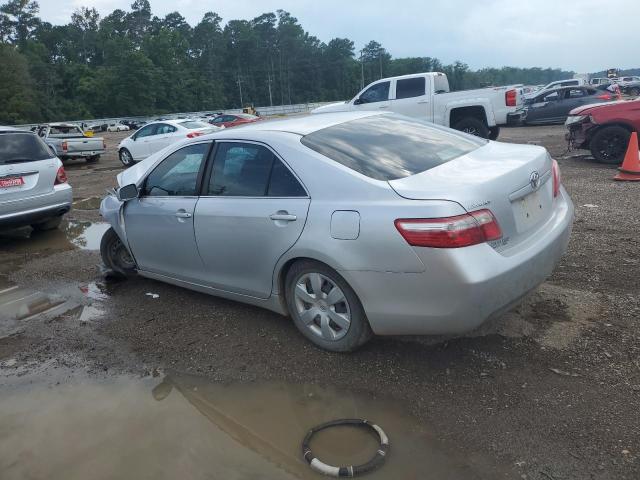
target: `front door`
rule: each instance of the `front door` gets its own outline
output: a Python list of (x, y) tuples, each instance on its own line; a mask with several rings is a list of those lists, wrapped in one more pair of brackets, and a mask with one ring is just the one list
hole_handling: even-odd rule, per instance
[(371, 111), (388, 110), (390, 105), (389, 97), (390, 89), (390, 81), (383, 81), (370, 86), (355, 99), (353, 105), (353, 109), (357, 111), (364, 110)]
[(209, 179), (205, 179), (206, 191), (197, 203), (195, 214), (195, 231), (198, 248), (206, 269), (204, 282), (215, 288), (260, 298), (268, 298), (272, 290), (272, 282), (275, 266), (280, 257), (293, 246), (301, 234), (306, 220), (310, 200), (303, 186), (288, 167), (266, 146), (255, 142), (217, 142), (212, 170)]
[(161, 123), (156, 125), (155, 134), (145, 139), (148, 147), (148, 156), (155, 153), (169, 145), (175, 140), (174, 135), (177, 129), (175, 126), (163, 123)]
[(140, 197), (127, 203), (124, 210), (126, 235), (139, 269), (188, 281), (192, 281), (202, 276), (203, 265), (197, 250), (194, 233), (194, 213), (198, 197), (198, 180), (211, 144), (209, 141), (184, 147), (174, 152), (161, 161), (147, 177), (142, 187)]

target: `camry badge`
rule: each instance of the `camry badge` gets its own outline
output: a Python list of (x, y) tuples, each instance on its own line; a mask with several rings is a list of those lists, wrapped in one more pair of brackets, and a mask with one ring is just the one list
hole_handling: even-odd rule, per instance
[(530, 175), (530, 184), (533, 190), (537, 190), (540, 184), (540, 176), (538, 171), (533, 171)]

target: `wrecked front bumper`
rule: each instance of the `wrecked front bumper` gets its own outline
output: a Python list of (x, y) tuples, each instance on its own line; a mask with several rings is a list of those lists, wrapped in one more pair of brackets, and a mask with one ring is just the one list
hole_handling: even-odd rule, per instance
[(568, 118), (566, 123), (567, 131), (565, 134), (565, 138), (569, 144), (570, 148), (575, 149), (589, 149), (590, 132), (596, 126), (588, 118), (581, 121), (571, 123)]

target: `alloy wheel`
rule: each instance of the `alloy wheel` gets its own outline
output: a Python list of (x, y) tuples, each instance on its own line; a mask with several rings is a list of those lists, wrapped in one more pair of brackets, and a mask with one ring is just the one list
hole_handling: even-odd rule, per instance
[(295, 283), (295, 304), (298, 315), (303, 324), (315, 335), (327, 341), (337, 341), (344, 337), (348, 332), (351, 322), (351, 310), (344, 293), (332, 279), (320, 273), (313, 272), (301, 275)]

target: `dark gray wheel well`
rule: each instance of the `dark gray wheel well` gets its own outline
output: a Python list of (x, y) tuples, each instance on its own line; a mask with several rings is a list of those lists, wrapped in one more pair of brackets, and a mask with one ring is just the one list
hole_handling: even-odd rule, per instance
[(484, 107), (480, 106), (469, 106), (467, 107), (461, 107), (452, 109), (450, 114), (450, 118), (449, 125), (452, 126), (461, 120), (465, 118), (471, 117), (476, 118), (481, 121), (486, 125), (488, 125), (486, 114)]

